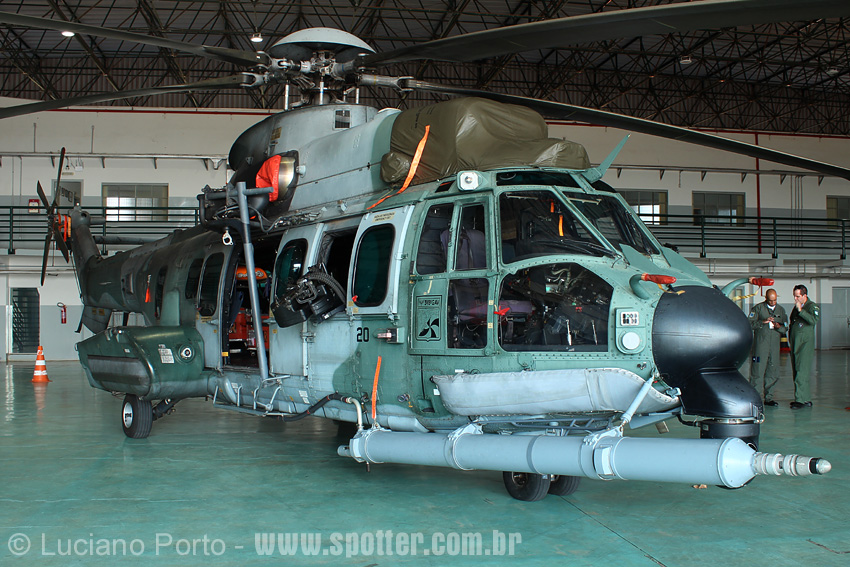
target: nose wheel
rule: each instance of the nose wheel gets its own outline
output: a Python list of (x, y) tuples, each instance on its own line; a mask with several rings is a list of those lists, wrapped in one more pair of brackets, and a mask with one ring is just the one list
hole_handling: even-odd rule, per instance
[(127, 394), (124, 399), (122, 406), (122, 415), (121, 415), (123, 430), (127, 437), (137, 439), (148, 437), (151, 431), (153, 418), (153, 412), (152, 405), (150, 401), (140, 399), (137, 395)]

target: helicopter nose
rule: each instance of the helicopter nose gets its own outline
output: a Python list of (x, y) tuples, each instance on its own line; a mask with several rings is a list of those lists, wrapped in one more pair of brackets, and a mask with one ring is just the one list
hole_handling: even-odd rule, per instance
[(667, 383), (680, 389), (684, 413), (710, 418), (703, 425), (702, 436), (714, 438), (723, 437), (739, 437), (757, 445), (758, 431), (758, 420), (763, 410), (760, 396), (737, 369), (748, 358), (752, 340), (752, 332), (748, 319), (738, 306), (714, 287), (684, 286), (676, 290), (683, 293), (664, 293), (656, 308), (652, 328), (653, 352), (657, 369)]
[(748, 319), (737, 305), (714, 287), (685, 286), (677, 290), (685, 293), (665, 293), (660, 299), (655, 312), (652, 332), (653, 348), (657, 367), (660, 373), (674, 378), (687, 376), (704, 369), (737, 368), (745, 361), (751, 348), (752, 332)]

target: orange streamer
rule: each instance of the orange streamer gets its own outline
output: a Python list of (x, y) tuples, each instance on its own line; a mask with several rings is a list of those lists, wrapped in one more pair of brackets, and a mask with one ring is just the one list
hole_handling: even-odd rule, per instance
[(374, 422), (376, 418), (377, 389), (379, 378), (380, 369), (381, 367), (382, 357), (378, 356), (376, 368), (373, 385), (371, 400), (372, 403), (371, 412), (372, 421)]

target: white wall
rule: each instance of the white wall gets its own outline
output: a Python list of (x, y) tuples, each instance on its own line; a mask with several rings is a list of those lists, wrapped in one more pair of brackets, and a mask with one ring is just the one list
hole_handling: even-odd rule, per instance
[[(72, 166), (82, 161), (83, 171), (64, 171), (63, 177), (83, 181), (83, 203), (91, 206), (101, 204), (101, 184), (123, 182), (168, 183), (171, 205), (195, 205), (195, 197), (205, 185), (223, 186), (227, 180), (226, 158), (232, 143), (240, 133), (269, 114), (244, 111), (230, 113), (194, 110), (158, 110), (76, 109), (64, 111), (54, 111), (0, 120), (0, 196), (6, 203), (25, 204), (29, 198), (35, 198), (38, 180), (48, 193), (57, 170), (49, 157), (32, 157), (32, 154), (57, 153), (64, 146)], [(141, 155), (163, 156), (155, 160), (151, 157), (133, 159), (121, 156)], [(223, 160), (217, 170), (212, 167), (213, 163), (199, 158)], [(10, 99), (0, 99), (0, 106), (8, 105)], [(177, 159), (165, 156), (185, 156)]]

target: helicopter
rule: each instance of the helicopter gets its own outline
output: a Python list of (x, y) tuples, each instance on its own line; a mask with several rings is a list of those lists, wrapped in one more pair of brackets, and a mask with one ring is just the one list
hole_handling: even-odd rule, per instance
[[(832, 469), (824, 458), (759, 452), (759, 428), (765, 417), (760, 397), (738, 370), (750, 352), (751, 332), (746, 316), (728, 296), (740, 285), (771, 285), (771, 280), (747, 275), (719, 289), (692, 262), (660, 243), (603, 177), (625, 140), (595, 168), (581, 144), (547, 137), (545, 117), (577, 119), (670, 137), (850, 179), (849, 169), (695, 131), (566, 104), (374, 74), (369, 70), (395, 62), (420, 59), (472, 60), (543, 45), (556, 46), (624, 33), (634, 35), (762, 21), (850, 15), (850, 5), (832, 1), (744, 0), (667, 5), (525, 24), (457, 36), (381, 54), (341, 29), (308, 28), (286, 36), (265, 53), (202, 46), (82, 24), (0, 12), (0, 24), (70, 31), (151, 44), (243, 65), (250, 71), (197, 83), (28, 104), (0, 109), (0, 118), (144, 94), (285, 84), (287, 107), (238, 135), (227, 158), (234, 173), (224, 188), (204, 187), (199, 197), (199, 225), (103, 258), (90, 229), (100, 221), (77, 206), (63, 215), (37, 186), (49, 216), (43, 272), (52, 241), (74, 262), (84, 308), (81, 323), (95, 334), (77, 345), (80, 362), (92, 387), (124, 395), (119, 417), (125, 436), (141, 439), (184, 398), (208, 398), (216, 408), (289, 421), (315, 415), (357, 428), (338, 454), (367, 464), (396, 463), (500, 471), (508, 494), (526, 502), (575, 492), (581, 478), (662, 481), (742, 487), (758, 475), (820, 475)], [(408, 110), (372, 108), (356, 101), (357, 88), (364, 85), (461, 96)], [(624, 430), (654, 425), (662, 432), (672, 419), (699, 429), (699, 439), (631, 437)], [(145, 325), (127, 325), (129, 313), (141, 314)], [(111, 325), (114, 314), (124, 314), (124, 325)]]

